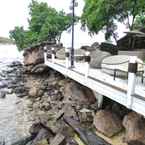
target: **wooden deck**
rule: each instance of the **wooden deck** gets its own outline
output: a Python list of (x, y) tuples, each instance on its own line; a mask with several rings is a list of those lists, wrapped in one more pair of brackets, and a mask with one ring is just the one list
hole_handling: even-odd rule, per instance
[[(88, 77), (85, 76), (86, 72), (87, 71), (85, 65), (87, 65), (83, 62), (79, 62), (75, 63), (75, 67), (70, 69), (66, 68), (65, 61), (66, 60), (62, 60), (54, 59), (56, 60), (52, 62), (52, 60), (51, 59), (47, 59), (46, 61), (45, 59), (45, 64), (49, 67), (59, 72), (67, 77), (68, 77), (89, 88), (96, 92), (109, 98), (127, 107), (128, 99), (127, 93), (128, 89), (128, 80), (126, 79), (116, 78), (114, 81), (113, 76), (112, 76), (102, 72), (101, 69), (96, 69), (90, 68), (88, 73)], [(145, 116), (145, 84), (142, 84), (141, 81), (141, 77), (137, 77), (137, 79), (135, 88), (135, 92), (132, 96), (131, 94), (132, 101), (131, 105), (129, 108)]]

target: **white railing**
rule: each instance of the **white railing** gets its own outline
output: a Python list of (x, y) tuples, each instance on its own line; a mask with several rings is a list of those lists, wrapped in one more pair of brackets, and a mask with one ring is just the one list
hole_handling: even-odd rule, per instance
[[(133, 95), (135, 94), (136, 81), (137, 65), (137, 57), (133, 56), (131, 56), (129, 61), (128, 74), (128, 83), (127, 92), (126, 97), (127, 95), (126, 103), (126, 107), (130, 109), (132, 108), (133, 99)], [(85, 68), (85, 72), (84, 79), (86, 83), (89, 76), (90, 64), (91, 57), (90, 56), (90, 52), (86, 52), (84, 58), (85, 58), (85, 62), (84, 66), (86, 69)], [(65, 51), (65, 65), (66, 69), (69, 69), (70, 67), (70, 52), (68, 48), (66, 48)], [(55, 63), (55, 59), (56, 55), (54, 48), (51, 49), (52, 51), (51, 55), (52, 63)], [(44, 47), (44, 59), (46, 63), (47, 60), (47, 49), (48, 48)]]

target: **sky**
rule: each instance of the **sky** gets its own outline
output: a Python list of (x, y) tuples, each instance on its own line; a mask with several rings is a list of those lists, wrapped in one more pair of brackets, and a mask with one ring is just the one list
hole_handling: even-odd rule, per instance
[[(29, 16), (28, 6), (31, 1), (32, 0), (0, 0), (0, 36), (8, 37), (9, 35), (9, 31), (13, 29), (16, 26), (24, 26), (24, 28), (27, 28), (28, 25), (27, 20)], [(75, 25), (75, 33), (76, 31), (75, 38), (75, 47), (79, 47), (82, 45), (89, 45), (96, 41), (100, 42), (104, 41), (104, 36), (101, 32), (99, 35), (95, 35), (94, 37), (90, 37), (87, 32), (84, 32), (80, 30), (81, 25), (79, 23), (76, 27)], [(71, 1), (72, 0), (38, 0), (36, 1), (43, 2), (47, 2), (49, 6), (56, 8), (58, 10), (62, 10), (62, 8), (65, 12), (69, 12), (69, 8)], [(64, 32), (62, 36), (62, 42), (63, 42), (65, 46), (69, 47), (71, 43), (71, 34), (66, 32)], [(83, 0), (78, 0), (78, 6), (76, 9), (76, 13), (77, 15), (81, 15), (84, 4)]]

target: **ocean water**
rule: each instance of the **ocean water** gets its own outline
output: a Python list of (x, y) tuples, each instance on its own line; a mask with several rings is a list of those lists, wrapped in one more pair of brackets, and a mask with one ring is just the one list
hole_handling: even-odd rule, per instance
[[(14, 94), (11, 95), (7, 95), (5, 99), (0, 99), (0, 142), (5, 139), (6, 145), (10, 145), (13, 142), (24, 136), (25, 136), (25, 132), (19, 130), (22, 128), (25, 129), (24, 122), (23, 105), (21, 105), (17, 102), (21, 102), (20, 101)], [(18, 51), (15, 45), (0, 45), (0, 72), (7, 69), (7, 65), (14, 61), (21, 61), (22, 59), (22, 54), (19, 52)], [(21, 106), (21, 108), (19, 107)]]

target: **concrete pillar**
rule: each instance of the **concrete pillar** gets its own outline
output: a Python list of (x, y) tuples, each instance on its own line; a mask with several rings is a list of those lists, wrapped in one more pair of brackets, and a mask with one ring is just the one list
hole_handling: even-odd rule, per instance
[(96, 92), (94, 92), (94, 94), (97, 100), (97, 103), (98, 107), (97, 105), (98, 109), (101, 109), (103, 104), (103, 99), (104, 99), (103, 95), (100, 94)]
[(47, 47), (45, 45), (44, 50), (44, 64), (47, 60)]
[(137, 57), (135, 56), (131, 56), (129, 60), (128, 71), (128, 83), (127, 98), (127, 106), (130, 110), (132, 107), (133, 97), (132, 96), (135, 92), (136, 77), (137, 69)]
[(52, 62), (54, 63), (55, 62), (55, 58), (56, 52), (55, 54), (55, 50), (52, 46), (52, 50), (51, 48), (52, 52), (51, 56), (52, 54), (51, 58), (52, 56)]

